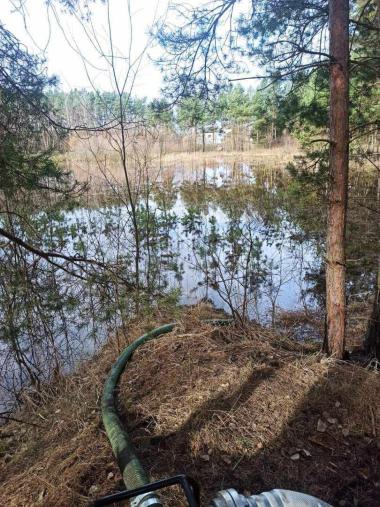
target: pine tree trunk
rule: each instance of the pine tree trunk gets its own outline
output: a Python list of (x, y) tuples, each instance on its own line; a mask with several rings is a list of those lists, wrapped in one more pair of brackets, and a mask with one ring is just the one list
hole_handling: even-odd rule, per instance
[(326, 295), (327, 333), (325, 347), (329, 355), (339, 358), (344, 357), (346, 322), (345, 273), (345, 239), (347, 200), (348, 172), (349, 120), (349, 83), (348, 68), (349, 46), (349, 0), (329, 0), (330, 55), (331, 59), (330, 68), (330, 171), (328, 205), (326, 257)]

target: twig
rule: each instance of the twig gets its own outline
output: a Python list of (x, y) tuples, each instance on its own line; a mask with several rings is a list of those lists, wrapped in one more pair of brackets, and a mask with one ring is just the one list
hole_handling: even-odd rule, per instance
[(369, 408), (371, 416), (372, 427), (372, 431), (373, 437), (375, 437), (377, 436), (376, 427), (376, 422), (374, 410), (372, 406), (369, 407)]
[(37, 423), (29, 422), (16, 418), (12, 416), (7, 415), (3, 415), (6, 413), (0, 413), (0, 418), (8, 421), (12, 421), (36, 427), (43, 429), (45, 429), (45, 427), (38, 424)]

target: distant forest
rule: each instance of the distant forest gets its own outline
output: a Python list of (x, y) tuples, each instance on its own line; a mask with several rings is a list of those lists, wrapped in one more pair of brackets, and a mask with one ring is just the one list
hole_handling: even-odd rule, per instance
[[(207, 141), (206, 134), (232, 132), (235, 138), (233, 148), (238, 150), (242, 143), (239, 135), (255, 143), (270, 146), (285, 134), (290, 135), (306, 146), (328, 126), (328, 75), (314, 75), (305, 83), (294, 91), (288, 84), (263, 82), (255, 89), (245, 89), (240, 85), (235, 85), (217, 95), (212, 101), (196, 97), (186, 97), (173, 104), (164, 98), (152, 99), (131, 97), (127, 92), (122, 98), (125, 121), (131, 124), (142, 125), (165, 129), (180, 136), (192, 134), (199, 136), (200, 144), (218, 144), (221, 138), (217, 134)], [(102, 126), (116, 125), (120, 118), (120, 97), (116, 92), (92, 91), (74, 89), (68, 92), (53, 90), (48, 95), (52, 109), (62, 122), (71, 127), (81, 126), (98, 128)], [(365, 96), (354, 102), (353, 113), (356, 117), (367, 121), (375, 114), (380, 102), (380, 90), (376, 87), (372, 87)], [(361, 146), (366, 143), (372, 152), (377, 149), (377, 137), (370, 134), (361, 139)]]

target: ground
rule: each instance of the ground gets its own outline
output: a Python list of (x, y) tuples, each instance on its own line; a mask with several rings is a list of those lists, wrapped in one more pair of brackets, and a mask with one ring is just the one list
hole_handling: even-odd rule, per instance
[[(202, 323), (201, 319), (212, 314), (212, 310), (202, 306), (181, 312), (178, 329), (139, 349), (123, 376), (119, 395), (121, 412), (143, 463), (154, 479), (185, 472), (199, 482), (205, 507), (218, 489), (233, 486), (241, 492), (259, 492), (277, 487), (297, 490), (316, 495), (335, 506), (376, 506), (380, 497), (380, 379), (377, 373), (353, 364), (329, 360), (320, 354), (315, 344), (297, 344), (285, 337), (254, 325), (244, 328), (229, 327), (218, 328)], [(89, 505), (94, 498), (116, 491), (123, 486), (102, 426), (99, 407), (103, 381), (110, 366), (124, 346), (147, 329), (171, 320), (172, 315), (159, 314), (131, 324), (129, 336), (114, 336), (95, 357), (80, 366), (74, 374), (58, 379), (38, 395), (32, 391), (25, 395), (25, 406), (15, 417), (26, 422), (10, 422), (0, 429), (0, 449), (2, 456), (0, 467), (0, 506), (72, 506)], [(170, 506), (187, 505), (174, 489), (164, 496)]]

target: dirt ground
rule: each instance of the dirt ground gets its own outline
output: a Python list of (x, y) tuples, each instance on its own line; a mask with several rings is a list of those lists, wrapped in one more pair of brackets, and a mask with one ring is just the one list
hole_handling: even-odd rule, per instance
[[(229, 487), (251, 493), (278, 488), (294, 489), (315, 495), (335, 506), (378, 506), (380, 495), (380, 374), (353, 364), (329, 360), (319, 353), (316, 344), (300, 344), (254, 325), (244, 329), (229, 327), (218, 328), (202, 323), (200, 319), (212, 313), (210, 309), (198, 307), (183, 314), (175, 331), (139, 348), (122, 378), (119, 398), (121, 412), (143, 463), (153, 480), (183, 472), (197, 479), (202, 491), (202, 505), (206, 506), (218, 489)], [(81, 365), (76, 373), (58, 380), (41, 394), (30, 391), (25, 394), (25, 407), (14, 416), (25, 423), (11, 422), (0, 428), (0, 506), (88, 506), (94, 498), (122, 489), (120, 477), (102, 426), (99, 407), (103, 381), (110, 366), (125, 345), (148, 329), (170, 320), (167, 315), (156, 315), (139, 324), (133, 323), (129, 337), (117, 335), (91, 360)], [(170, 490), (162, 496), (168, 506), (185, 506), (185, 502), (177, 490)]]

